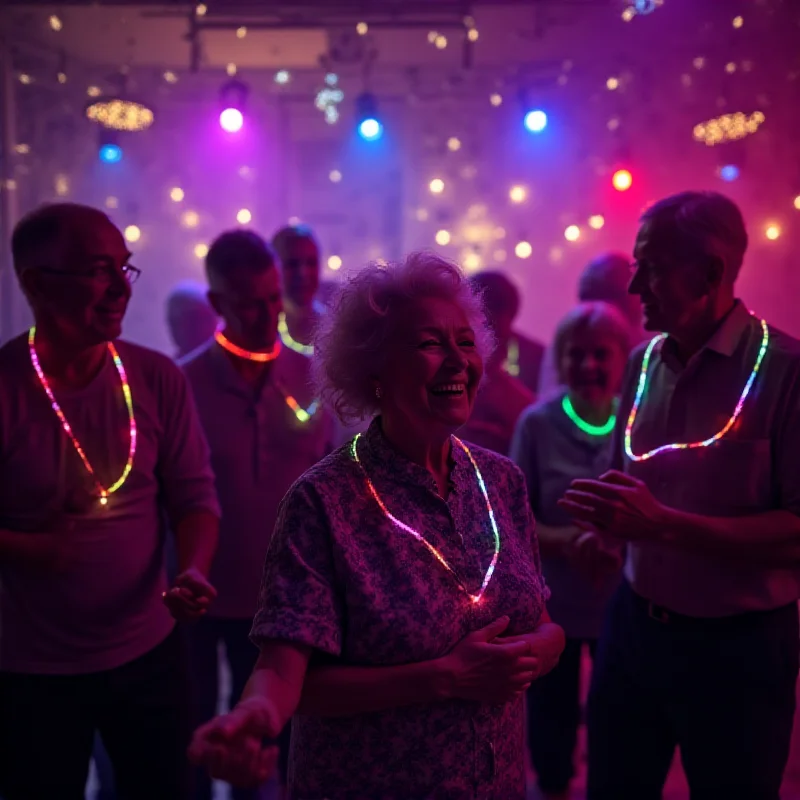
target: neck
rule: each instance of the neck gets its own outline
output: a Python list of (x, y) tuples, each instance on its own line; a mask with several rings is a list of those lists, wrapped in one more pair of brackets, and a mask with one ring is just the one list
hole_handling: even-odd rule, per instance
[(103, 364), (108, 348), (107, 342), (89, 345), (71, 342), (58, 332), (51, 330), (47, 322), (37, 324), (34, 344), (42, 371), (59, 385), (71, 388), (80, 388), (88, 384), (97, 375)]
[(614, 407), (614, 399), (610, 398), (594, 404), (588, 402), (576, 393), (569, 390), (568, 395), (574, 409), (583, 420), (592, 425), (600, 426), (605, 424), (613, 413)]
[(675, 342), (677, 353), (684, 364), (705, 345), (717, 329), (724, 318), (728, 315), (735, 305), (735, 298), (731, 295), (712, 304), (709, 308), (707, 313), (676, 333), (670, 333), (670, 337)]
[(425, 437), (418, 435), (410, 429), (406, 421), (402, 420), (396, 420), (390, 417), (382, 416), (381, 421), (383, 433), (395, 449), (410, 460), (428, 470), (438, 480), (449, 474), (450, 440), (450, 435), (446, 434), (436, 437)]

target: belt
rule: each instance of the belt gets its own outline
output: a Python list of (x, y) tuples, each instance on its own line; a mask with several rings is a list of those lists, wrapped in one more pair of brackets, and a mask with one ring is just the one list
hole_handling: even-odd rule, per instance
[(629, 592), (636, 607), (654, 621), (663, 625), (685, 628), (710, 629), (720, 629), (734, 627), (752, 623), (760, 619), (764, 619), (771, 615), (783, 613), (788, 608), (797, 608), (794, 603), (776, 609), (751, 611), (720, 617), (695, 617), (677, 613), (665, 607), (652, 602), (639, 595), (629, 586)]

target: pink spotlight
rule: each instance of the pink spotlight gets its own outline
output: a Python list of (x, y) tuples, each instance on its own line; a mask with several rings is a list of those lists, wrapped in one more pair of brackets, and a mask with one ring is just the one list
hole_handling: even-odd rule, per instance
[(243, 125), (243, 117), (242, 112), (235, 108), (226, 108), (221, 112), (219, 120), (222, 128), (229, 133), (234, 133), (239, 131)]

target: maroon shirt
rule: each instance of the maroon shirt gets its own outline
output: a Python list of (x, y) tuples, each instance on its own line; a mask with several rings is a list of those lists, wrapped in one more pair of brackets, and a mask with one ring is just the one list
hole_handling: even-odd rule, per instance
[[(445, 655), (465, 636), (506, 614), (511, 620), (508, 635), (530, 632), (539, 624), (548, 592), (542, 578), (533, 520), (522, 474), (508, 459), (477, 447), (470, 447), (485, 481), (502, 541), (497, 568), (480, 603), (473, 604), (451, 575), (418, 540), (389, 522), (367, 490), (364, 475), (345, 445), (304, 474), (284, 498), (266, 562), (260, 604), (251, 635), (256, 645), (273, 638), (314, 647), (311, 666), (322, 661), (373, 667), (426, 661)], [(499, 707), (457, 700), (330, 719), (298, 715), (293, 722), (289, 796), (301, 800), (459, 798), (510, 800), (525, 797), (522, 699)], [(451, 491), (446, 501), (439, 496), (431, 474), (396, 452), (383, 436), (378, 418), (358, 441), (358, 456), (389, 511), (424, 535), (441, 552), (471, 592), (477, 593), (494, 553), (494, 541), (485, 501), (466, 453), (455, 443), (452, 449)]]

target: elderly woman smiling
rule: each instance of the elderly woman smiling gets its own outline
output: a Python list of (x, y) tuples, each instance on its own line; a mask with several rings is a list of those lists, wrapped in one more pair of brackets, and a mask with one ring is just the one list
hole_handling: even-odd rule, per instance
[(522, 474), (507, 458), (462, 443), (453, 433), (468, 420), (481, 379), (489, 339), (480, 303), (457, 268), (433, 255), (415, 254), (399, 265), (366, 267), (343, 287), (314, 342), (321, 395), (345, 420), (376, 414), (369, 430), (310, 469), (285, 496), (267, 557), (259, 607), (251, 634), (261, 653), (242, 699), (231, 713), (199, 728), (190, 753), (216, 776), (239, 785), (264, 779), (271, 769), (275, 750), (265, 745), (294, 714), (288, 796), (304, 800), (471, 798), (524, 798), (523, 691), (555, 666), (564, 644), (563, 632), (547, 616), (534, 524)]

